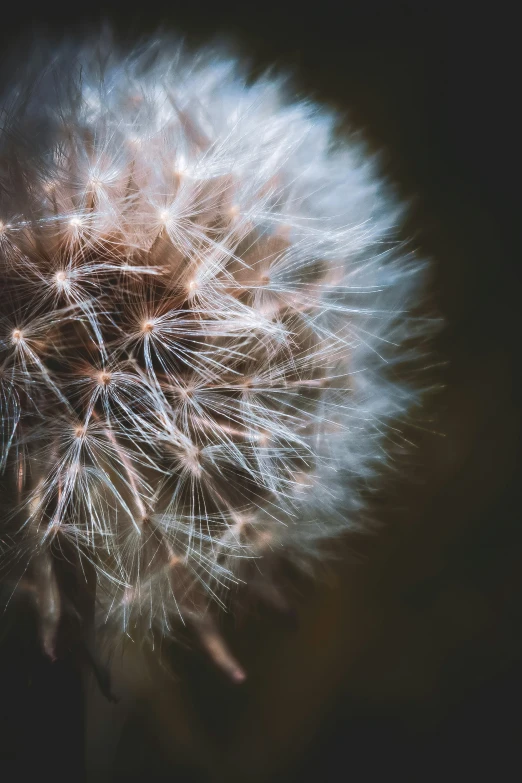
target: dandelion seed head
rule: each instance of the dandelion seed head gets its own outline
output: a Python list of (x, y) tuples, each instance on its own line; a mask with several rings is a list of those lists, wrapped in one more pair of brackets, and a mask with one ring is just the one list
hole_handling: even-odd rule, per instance
[(99, 625), (119, 638), (171, 633), (176, 617), (200, 618), (206, 645), (229, 671), (240, 672), (206, 624), (209, 604), (232, 606), (237, 584), (249, 581), (253, 563), (283, 553), (299, 566), (321, 556), (324, 542), (361, 525), (367, 489), (378, 488), (382, 467), (392, 461), (402, 422), (421, 401), (421, 384), (415, 372), (434, 324), (413, 314), (422, 294), (424, 264), (394, 238), (401, 211), (359, 139), (334, 140), (336, 117), (324, 107), (290, 98), (283, 83), (266, 77), (249, 84), (240, 61), (211, 49), (194, 58), (175, 41), (159, 39), (127, 53), (100, 41), (52, 53), (38, 79), (29, 76), (6, 100), (0, 146), (1, 208), (11, 223), (0, 222), (0, 466), (10, 538), (16, 543), (6, 559), (26, 567), (52, 593), (60, 565), (50, 544), (57, 534), (95, 574)]

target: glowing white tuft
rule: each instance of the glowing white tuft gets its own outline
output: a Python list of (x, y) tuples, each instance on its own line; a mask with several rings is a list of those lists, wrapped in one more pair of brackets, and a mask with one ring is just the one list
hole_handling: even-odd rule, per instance
[(101, 619), (132, 635), (137, 627), (168, 633), (176, 616), (203, 616), (209, 598), (226, 603), (230, 586), (248, 575), (248, 561), (282, 553), (301, 562), (319, 554), (321, 541), (362, 525), (363, 489), (375, 482), (388, 458), (388, 436), (419, 398), (411, 385), (401, 380), (400, 364), (419, 354), (416, 345), (426, 326), (409, 312), (417, 304), (421, 263), (392, 240), (400, 213), (359, 142), (333, 142), (334, 116), (314, 104), (288, 101), (283, 84), (266, 78), (248, 85), (238, 62), (207, 52), (192, 57), (164, 39), (126, 57), (96, 52), (94, 46), (54, 56), (35, 81), (20, 84), (6, 99), (2, 116), (0, 174), (0, 407), (0, 461), (9, 508), (2, 523), (15, 543), (7, 562), (30, 563), (40, 592), (47, 596), (44, 646), (52, 652), (57, 589), (53, 570), (57, 552), (72, 552), (95, 567)]

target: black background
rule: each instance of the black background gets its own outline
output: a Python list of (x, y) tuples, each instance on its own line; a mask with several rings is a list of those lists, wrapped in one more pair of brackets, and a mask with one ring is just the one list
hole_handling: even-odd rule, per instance
[(150, 695), (130, 709), (113, 760), (108, 762), (96, 737), (113, 724), (113, 708), (91, 694), (87, 714), (80, 679), (71, 660), (51, 665), (39, 655), (32, 626), (21, 610), (9, 611), (0, 623), (0, 775), (2, 780), (84, 780), (86, 766), (97, 780), (264, 781), (332, 780), (374, 781), (385, 775), (420, 781), (491, 779), (502, 781), (519, 780), (522, 683), (522, 542), (518, 455), (520, 429), (519, 350), (519, 203), (518, 44), (515, 21), (498, 2), (479, 12), (475, 4), (343, 2), (285, 3), (174, 2), (103, 8), (94, 3), (39, 7), (32, 16), (27, 4), (6, 8), (0, 35), (3, 52), (30, 29), (83, 29), (104, 14), (123, 32), (153, 32), (160, 22), (198, 42), (219, 31), (235, 39), (258, 66), (274, 63), (293, 72), (297, 89), (339, 108), (382, 154), (383, 169), (413, 206), (405, 232), (434, 264), (433, 295), (447, 324), (437, 349), (449, 361), (444, 372), (445, 389), (432, 405), (433, 431), (416, 433), (416, 458), (387, 500), (380, 536), (340, 546), (340, 558), (316, 586), (298, 583), (293, 596), (298, 612), (298, 625), (256, 607), (240, 622), (227, 621), (231, 643), (250, 674), (240, 690), (225, 683), (198, 653), (173, 652), (176, 678), (151, 674)]

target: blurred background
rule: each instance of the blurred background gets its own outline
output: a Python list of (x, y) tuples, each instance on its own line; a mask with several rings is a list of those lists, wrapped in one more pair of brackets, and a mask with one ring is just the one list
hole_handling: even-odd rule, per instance
[(332, 780), (374, 781), (386, 774), (419, 781), (490, 779), (520, 780), (519, 738), (522, 727), (522, 537), (519, 460), (520, 426), (519, 204), (516, 51), (511, 34), (514, 23), (499, 3), (483, 14), (470, 4), (406, 2), (286, 3), (151, 2), (120, 8), (92, 0), (86, 5), (42, 6), (31, 14), (26, 4), (9, 8), (2, 24), (0, 58), (31, 30), (81, 30), (106, 17), (125, 35), (154, 31), (160, 25), (184, 33), (190, 42), (203, 42), (217, 34), (227, 36), (260, 68), (272, 64), (293, 74), (296, 90), (334, 107), (382, 153), (382, 169), (412, 208), (403, 236), (410, 236), (419, 252), (433, 260), (432, 298), (448, 323), (436, 346), (447, 362), (440, 376), (446, 387), (427, 408), (428, 427), (411, 433), (415, 448), (406, 470), (380, 500), (377, 516), (383, 524), (380, 534), (339, 542), (336, 556), (312, 582), (288, 573), (285, 579), (294, 613), (277, 613), (254, 603), (245, 614), (223, 620), (223, 631), (249, 675), (242, 687), (230, 685), (190, 643), (164, 648), (157, 658), (132, 655), (113, 662), (120, 703), (109, 704), (72, 656), (52, 665), (41, 656), (29, 612), (20, 604), (0, 617), (0, 779), (70, 781), (186, 781), (191, 783)]

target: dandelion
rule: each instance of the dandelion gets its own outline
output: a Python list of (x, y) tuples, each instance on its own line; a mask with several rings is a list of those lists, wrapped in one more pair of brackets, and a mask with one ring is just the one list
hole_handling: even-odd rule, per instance
[(91, 44), (56, 53), (36, 80), (29, 78), (5, 97), (0, 140), (0, 353), (0, 461), (3, 515), (4, 569), (21, 569), (35, 586), (45, 652), (54, 659), (62, 607), (67, 604), (58, 575), (65, 552), (74, 551), (78, 569), (94, 568), (99, 625), (120, 638), (170, 635), (178, 620), (196, 623), (208, 652), (235, 681), (245, 677), (213, 625), (211, 606), (233, 606), (234, 586), (248, 579), (250, 562), (267, 563), (276, 551), (301, 564), (321, 555), (323, 541), (363, 525), (364, 487), (377, 483), (399, 425), (420, 399), (419, 384), (398, 369), (422, 354), (422, 340), (433, 324), (414, 316), (425, 266), (392, 238), (401, 213), (359, 140), (334, 141), (335, 117), (324, 108), (288, 99), (283, 82), (267, 78), (248, 84), (239, 62), (209, 50), (195, 57), (163, 38), (126, 55)]

